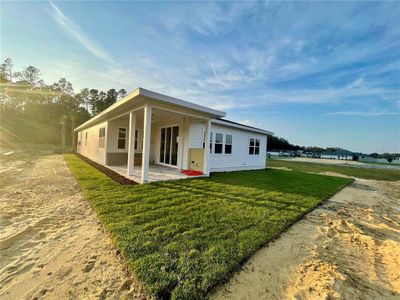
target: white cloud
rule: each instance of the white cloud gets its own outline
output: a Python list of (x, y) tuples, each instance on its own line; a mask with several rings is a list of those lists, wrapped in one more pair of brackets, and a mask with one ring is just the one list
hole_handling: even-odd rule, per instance
[(84, 34), (81, 29), (68, 18), (53, 2), (49, 1), (49, 3), (53, 9), (53, 16), (56, 21), (70, 34), (83, 46), (93, 55), (96, 57), (109, 63), (114, 63), (113, 59), (106, 50), (99, 45)]
[(379, 116), (396, 115), (400, 115), (400, 112), (379, 111), (378, 111), (339, 111), (341, 112), (336, 112), (328, 113), (325, 115), (338, 116), (355, 116), (374, 117)]
[(239, 123), (250, 126), (255, 126), (255, 122), (254, 124), (251, 120), (246, 119), (244, 120), (240, 120)]

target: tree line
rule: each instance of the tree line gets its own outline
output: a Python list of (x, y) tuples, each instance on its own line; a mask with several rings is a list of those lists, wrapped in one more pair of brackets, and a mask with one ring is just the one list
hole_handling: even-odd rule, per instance
[(111, 89), (107, 91), (85, 88), (76, 93), (68, 79), (62, 78), (51, 84), (46, 84), (41, 77), (41, 71), (32, 65), (18, 71), (14, 71), (12, 60), (8, 57), (0, 66), (0, 127), (1, 133), (0, 141), (3, 146), (20, 143), (49, 144), (65, 146), (73, 145), (74, 141), (73, 134), (73, 129), (90, 118), (98, 114), (126, 95), (126, 89)]

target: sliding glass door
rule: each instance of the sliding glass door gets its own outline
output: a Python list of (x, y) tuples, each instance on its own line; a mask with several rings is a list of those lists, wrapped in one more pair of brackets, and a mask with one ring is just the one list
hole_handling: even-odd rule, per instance
[(160, 147), (160, 163), (166, 164), (174, 166), (177, 166), (178, 146), (179, 126), (172, 126), (166, 127), (161, 128)]

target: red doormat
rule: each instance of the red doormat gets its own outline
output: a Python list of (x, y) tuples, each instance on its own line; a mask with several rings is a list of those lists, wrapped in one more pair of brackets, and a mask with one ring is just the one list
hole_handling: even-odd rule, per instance
[(197, 176), (204, 175), (204, 173), (203, 172), (189, 169), (190, 170), (181, 170), (181, 173), (186, 175), (189, 176)]

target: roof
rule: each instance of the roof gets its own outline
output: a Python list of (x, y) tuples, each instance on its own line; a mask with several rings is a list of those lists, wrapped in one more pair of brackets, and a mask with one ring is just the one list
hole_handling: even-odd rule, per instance
[(220, 118), (214, 120), (211, 122), (215, 123), (232, 127), (239, 128), (244, 130), (251, 131), (263, 134), (269, 135), (273, 135), (273, 132), (272, 132), (262, 129), (246, 125), (229, 120)]
[(241, 129), (267, 135), (273, 135), (272, 132), (262, 129), (242, 124), (221, 118), (225, 116), (225, 112), (220, 111), (190, 102), (175, 98), (155, 92), (139, 87), (138, 87), (122, 99), (118, 101), (100, 113), (79, 126), (74, 131), (79, 131), (86, 128), (106, 120), (113, 116), (112, 114), (125, 109), (129, 109), (129, 103), (130, 103), (136, 100), (141, 96), (162, 102), (179, 106), (208, 114), (213, 118), (212, 122), (215, 123), (227, 126)]
[(122, 99), (118, 101), (100, 113), (79, 126), (74, 131), (78, 131), (105, 120), (107, 120), (107, 116), (116, 109), (128, 104), (128, 103), (136, 100), (139, 96), (143, 96), (155, 100), (169, 104), (172, 104), (204, 113), (208, 114), (215, 118), (225, 117), (225, 112), (224, 112), (210, 108), (190, 102), (158, 93), (139, 87), (138, 87)]
[(335, 151), (328, 151), (321, 153), (321, 155), (325, 155), (342, 156), (350, 156), (354, 155), (354, 153), (350, 151), (346, 150), (337, 150)]

